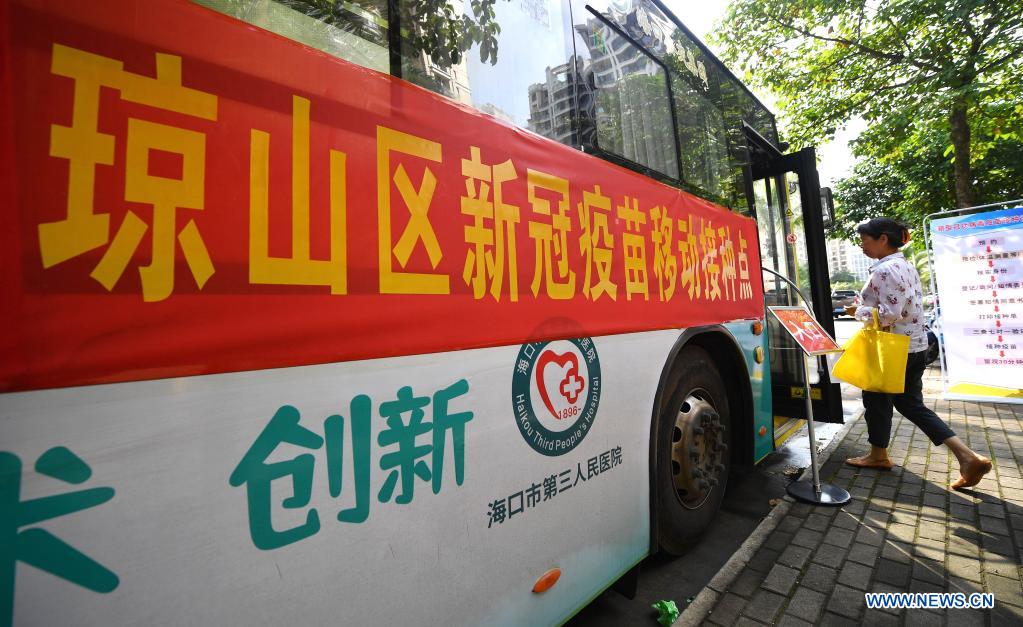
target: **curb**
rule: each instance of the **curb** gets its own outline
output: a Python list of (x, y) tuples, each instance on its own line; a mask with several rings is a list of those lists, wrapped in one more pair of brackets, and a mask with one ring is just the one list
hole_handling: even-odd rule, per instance
[[(720, 598), (745, 568), (756, 552), (760, 548), (791, 508), (795, 501), (787, 493), (783, 499), (761, 522), (707, 585), (683, 611), (674, 625), (681, 627), (694, 627), (702, 624)], [(835, 435), (827, 447), (818, 455), (818, 465), (823, 466), (854, 424), (864, 414), (862, 409), (851, 417)], [(808, 466), (796, 481), (810, 477), (811, 471)]]

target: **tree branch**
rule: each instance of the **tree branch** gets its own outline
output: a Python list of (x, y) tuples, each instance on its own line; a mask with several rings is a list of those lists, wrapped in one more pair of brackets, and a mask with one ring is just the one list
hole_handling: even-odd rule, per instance
[(1023, 45), (1018, 48), (1011, 50), (1003, 56), (992, 61), (982, 66), (975, 71), (979, 75), (985, 72), (995, 69), (1000, 65), (1006, 62), (1023, 55)]
[(987, 40), (983, 42), (985, 43), (989, 42), (988, 37), (993, 34), (1000, 19), (1001, 15), (1000, 9), (1003, 9), (1003, 3), (997, 1), (993, 3), (994, 7), (989, 17), (982, 25), (983, 34), (980, 39)]
[(892, 28), (899, 40), (902, 44), (907, 56), (913, 53), (904, 33), (900, 30), (890, 15), (885, 14), (885, 19)]
[(865, 12), (867, 0), (862, 0), (864, 1), (860, 4), (859, 17), (857, 23), (856, 31), (856, 35), (858, 39), (862, 37), (862, 25), (865, 18)]
[(853, 96), (846, 97), (846, 103), (831, 111), (826, 119), (832, 121), (845, 120), (856, 110), (862, 110), (863, 106), (869, 103), (882, 93), (897, 90), (922, 80), (919, 75), (899, 83), (894, 83), (879, 86), (860, 98)]
[(860, 42), (841, 37), (830, 37), (816, 34), (811, 31), (799, 27), (794, 24), (789, 24), (765, 12), (764, 16), (781, 27), (791, 29), (809, 38), (853, 47), (868, 55), (875, 58), (907, 63), (919, 69), (928, 69), (936, 72), (942, 70), (938, 66), (905, 56), (907, 55), (889, 53), (875, 49), (865, 45)]

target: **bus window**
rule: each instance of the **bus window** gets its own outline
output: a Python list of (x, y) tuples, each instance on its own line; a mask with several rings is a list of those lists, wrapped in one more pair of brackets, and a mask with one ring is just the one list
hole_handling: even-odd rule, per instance
[(672, 84), (678, 122), (677, 130), (681, 152), (683, 180), (723, 199), (729, 199), (732, 194), (732, 182), (724, 119), (717, 107), (697, 89), (682, 80), (675, 80)]
[(594, 96), (593, 121), (596, 130), (595, 143), (598, 148), (675, 179), (679, 176), (666, 71), (646, 51), (618, 33), (600, 18), (594, 16), (586, 20), (585, 25), (576, 24), (578, 54), (584, 61), (586, 83), (593, 86)]
[(196, 3), (226, 14), (345, 60), (382, 72), (389, 72), (388, 37), (387, 33), (388, 13), (386, 0), (371, 0), (320, 2), (313, 0), (192, 0)]
[[(500, 27), (494, 62), (481, 60), (480, 45), (476, 44), (455, 63), (433, 57), (418, 49), (412, 40), (403, 36), (401, 47), (402, 78), (487, 113), (499, 119), (568, 145), (575, 145), (573, 115), (578, 76), (572, 56), (572, 41), (566, 34), (568, 30), (567, 5), (561, 1), (523, 0), (519, 2), (498, 2), (493, 6), (494, 20)], [(402, 29), (407, 28), (405, 16), (415, 8), (409, 0), (401, 0)], [(471, 12), (469, 1), (463, 6), (457, 0), (454, 4), (458, 12)]]
[[(650, 55), (660, 61), (670, 74), (670, 85), (676, 113), (677, 133), (681, 156), (681, 181), (687, 189), (742, 214), (751, 215), (751, 205), (745, 194), (743, 169), (749, 163), (741, 128), (754, 101), (743, 92), (738, 98), (736, 80), (674, 19), (653, 3), (638, 1), (619, 2), (610, 0), (574, 0), (573, 7), (577, 32), (591, 31), (591, 11), (599, 12), (600, 16), (626, 33)], [(585, 119), (586, 109), (580, 106)]]

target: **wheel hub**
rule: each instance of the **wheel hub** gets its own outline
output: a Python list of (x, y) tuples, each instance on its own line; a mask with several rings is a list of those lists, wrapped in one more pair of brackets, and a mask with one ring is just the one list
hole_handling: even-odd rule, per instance
[(673, 483), (677, 496), (684, 507), (694, 509), (700, 507), (718, 483), (724, 470), (724, 454), (727, 449), (727, 435), (718, 413), (710, 403), (702, 398), (699, 390), (695, 390), (684, 401), (677, 415), (672, 437), (671, 464)]

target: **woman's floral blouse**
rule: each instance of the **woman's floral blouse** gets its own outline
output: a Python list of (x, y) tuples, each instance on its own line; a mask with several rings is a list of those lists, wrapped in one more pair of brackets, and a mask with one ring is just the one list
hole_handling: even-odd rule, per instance
[(871, 274), (860, 295), (861, 304), (856, 311), (855, 318), (865, 323), (873, 321), (873, 314), (876, 310), (881, 327), (892, 327), (891, 332), (910, 336), (909, 352), (918, 352), (927, 349), (927, 337), (924, 322), (922, 289), (919, 276), (915, 268), (909, 264), (902, 252), (896, 252), (881, 259), (870, 268)]

